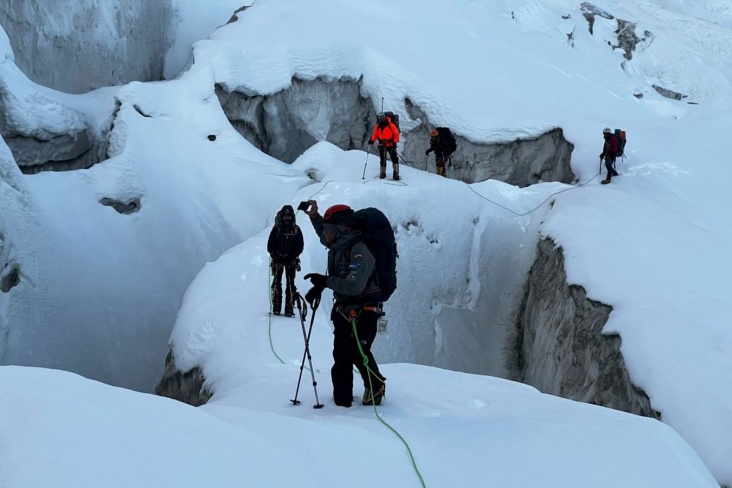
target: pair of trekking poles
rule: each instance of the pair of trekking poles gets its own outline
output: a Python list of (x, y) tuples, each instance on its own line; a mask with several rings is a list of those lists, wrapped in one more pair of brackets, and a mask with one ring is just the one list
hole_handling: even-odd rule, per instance
[[(311, 304), (312, 310), (312, 314), (308, 330), (306, 331), (305, 325), (307, 314), (307, 303), (299, 293), (296, 293), (295, 298), (300, 315), (302, 332), (305, 345), (294, 399), (289, 400), (295, 405), (299, 405), (298, 395), (302, 379), (305, 360), (307, 358), (314, 390), (316, 403), (312, 408), (319, 409), (325, 406), (319, 402), (317, 390), (317, 381), (315, 378), (309, 346), (309, 342), (314, 322), (315, 314), (320, 302), (320, 297), (315, 298)], [(369, 388), (373, 393), (373, 386), (371, 382), (371, 376), (377, 376), (368, 366), (368, 361), (365, 356), (357, 335), (356, 340), (360, 352), (364, 360), (364, 365), (369, 369)], [(357, 334), (355, 319), (346, 317), (352, 324), (354, 334)]]
[(309, 348), (309, 342), (312, 331), (316, 311), (320, 302), (320, 297), (314, 299), (311, 304), (312, 310), (312, 315), (310, 321), (309, 328), (306, 332), (305, 323), (308, 310), (306, 301), (300, 294), (296, 292), (295, 299), (300, 316), (301, 325), (305, 346), (301, 363), (299, 376), (294, 399), (289, 400), (295, 405), (299, 405), (298, 395), (302, 379), (306, 357), (309, 364), (316, 402), (313, 408), (318, 409), (323, 408), (324, 405), (319, 402), (317, 387), (317, 381), (315, 378), (311, 355)]

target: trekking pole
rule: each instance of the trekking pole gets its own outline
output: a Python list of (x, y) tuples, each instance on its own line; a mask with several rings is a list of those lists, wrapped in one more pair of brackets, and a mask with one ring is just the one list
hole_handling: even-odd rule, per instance
[(425, 158), (425, 166), (424, 171), (427, 171), (427, 167), (428, 163), (429, 155), (426, 155)]
[(367, 151), (362, 178), (363, 179), (365, 179), (365, 173), (367, 165), (368, 157), (370, 153), (370, 145), (367, 145)]
[(413, 164), (411, 163), (401, 156), (401, 154), (397, 153), (399, 159), (400, 159), (405, 163), (409, 165), (409, 164)]
[(302, 296), (298, 293), (295, 298), (300, 315), (302, 332), (304, 337), (305, 347), (301, 363), (299, 376), (295, 396), (295, 398), (290, 400), (294, 405), (299, 405), (300, 401), (297, 398), (301, 382), (304, 366), (306, 356), (308, 358), (311, 375), (315, 394), (316, 404), (312, 407), (320, 410), (324, 405), (319, 402), (317, 391), (317, 382), (315, 378), (309, 346), (309, 339), (311, 334), (314, 321), (315, 313), (319, 304), (320, 298), (313, 301), (312, 306), (312, 314), (309, 329), (306, 333), (305, 326), (305, 321), (307, 314), (307, 306)]

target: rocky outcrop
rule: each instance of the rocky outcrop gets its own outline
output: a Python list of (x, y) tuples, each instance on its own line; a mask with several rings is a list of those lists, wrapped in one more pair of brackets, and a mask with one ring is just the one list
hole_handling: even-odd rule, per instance
[(675, 100), (681, 100), (688, 97), (685, 95), (666, 88), (653, 84), (652, 86), (655, 91), (661, 95), (667, 98)]
[(201, 370), (198, 366), (190, 371), (184, 373), (179, 371), (176, 366), (174, 357), (171, 350), (166, 357), (164, 372), (162, 378), (155, 389), (155, 394), (177, 400), (193, 406), (199, 406), (208, 402), (212, 395), (204, 386), (205, 379)]
[(125, 214), (126, 215), (138, 212), (141, 206), (140, 198), (135, 198), (125, 202), (111, 198), (106, 197), (99, 200), (102, 205), (112, 207), (116, 211), (121, 214)]
[(242, 6), (235, 10), (231, 17), (227, 22), (227, 25), (231, 23), (235, 22), (239, 20), (238, 14), (243, 12), (251, 6)]
[(225, 114), (240, 134), (265, 153), (286, 162), (292, 162), (311, 146), (320, 141), (327, 141), (343, 149), (364, 148), (370, 134), (370, 120), (375, 120), (375, 112), (369, 100), (360, 95), (360, 85), (357, 80), (347, 79), (327, 80), (322, 77), (311, 80), (293, 79), (291, 86), (270, 96), (250, 96), (237, 92), (228, 92), (218, 85), (216, 91)]
[(612, 311), (611, 307), (587, 298), (583, 287), (567, 284), (562, 249), (549, 239), (544, 239), (539, 242), (537, 257), (529, 275), (523, 302), (520, 308), (509, 353), (509, 368), (514, 379), (531, 385), (543, 392), (579, 401), (590, 403), (649, 417), (660, 418), (660, 413), (652, 409), (648, 396), (631, 382), (620, 351), (621, 338), (616, 335), (603, 335), (602, 329)]
[(106, 157), (108, 145), (108, 134), (114, 116), (109, 119), (109, 126), (95, 129), (88, 127), (85, 115), (76, 110), (48, 97), (31, 86), (8, 80), (5, 75), (12, 79), (17, 68), (13, 68), (6, 75), (0, 74), (0, 133), (10, 150), (16, 163), (24, 173), (31, 174), (49, 170), (60, 171), (89, 168)]
[[(11, 264), (6, 262), (0, 272), (0, 292), (7, 293), (20, 282), (20, 269), (18, 264), (16, 263)], [(0, 234), (0, 246), (2, 246), (2, 237)]]
[(581, 3), (581, 11), (589, 26), (589, 32), (593, 34), (595, 18), (598, 17), (608, 20), (616, 19), (617, 27), (614, 33), (618, 39), (616, 44), (609, 43), (613, 49), (621, 49), (624, 53), (623, 55), (626, 60), (631, 60), (637, 45), (643, 43), (650, 42), (654, 35), (648, 31), (644, 31), (643, 37), (639, 37), (635, 32), (636, 24), (629, 21), (617, 18), (606, 11), (588, 2)]
[[(325, 140), (345, 150), (365, 148), (372, 131), (376, 112), (370, 101), (362, 96), (359, 81), (350, 79), (331, 80), (318, 78), (306, 81), (294, 79), (290, 87), (270, 96), (251, 96), (217, 87), (217, 93), (224, 112), (238, 132), (259, 149), (280, 160), (291, 162), (316, 142)], [(454, 177), (467, 182), (474, 182), (495, 179), (523, 187), (542, 181), (559, 181), (570, 183), (576, 179), (570, 165), (570, 157), (574, 146), (566, 140), (560, 127), (534, 137), (496, 143), (475, 143), (457, 133), (458, 149), (452, 158)], [(424, 151), (429, 145), (429, 132), (434, 126), (420, 108), (405, 99), (405, 105), (412, 121), (422, 122), (416, 127), (403, 132), (400, 147), (401, 162), (424, 170)]]
[(172, 43), (174, 9), (171, 0), (154, 1), (144, 0), (117, 0), (113, 2), (75, 2), (72, 9), (67, 2), (40, 0), (10, 0), (0, 2), (0, 23), (9, 37), (17, 66), (30, 78), (39, 84), (70, 93), (83, 93), (100, 87), (125, 84), (131, 81), (149, 81), (162, 79), (165, 55)]
[(10, 136), (2, 134), (16, 162), (24, 174), (33, 174), (45, 171), (65, 171), (89, 168), (95, 164), (105, 159), (108, 144), (106, 136), (92, 138), (90, 131), (84, 130), (79, 132), (60, 133), (48, 139), (38, 139), (29, 135), (18, 135)]
[[(456, 133), (457, 150), (451, 157), (452, 166), (450, 170), (451, 177), (470, 183), (494, 179), (521, 187), (525, 187), (539, 182), (554, 181), (569, 183), (575, 181), (576, 177), (571, 168), (571, 154), (575, 146), (565, 139), (561, 128), (556, 128), (534, 137), (489, 144), (472, 142)], [(434, 157), (425, 164), (424, 150), (429, 147), (429, 131), (434, 125), (430, 124), (427, 116), (407, 101), (410, 115), (417, 116), (426, 123), (409, 133), (405, 140), (401, 154), (404, 159), (402, 163), (422, 170), (426, 169), (434, 172)]]
[(16, 136), (5, 136), (5, 140), (12, 152), (16, 161), (22, 170), (27, 173), (36, 172), (44, 165), (48, 163), (47, 167), (52, 166), (54, 170), (69, 169), (88, 167), (93, 164), (86, 158), (79, 158), (83, 155), (87, 154), (91, 148), (91, 141), (88, 131), (83, 131), (78, 133), (66, 134), (59, 134), (47, 140), (39, 140), (32, 137)]
[(611, 14), (600, 8), (588, 2), (582, 2), (581, 7), (581, 11), (589, 26), (589, 30), (590, 34), (594, 34), (594, 25), (596, 17), (600, 17), (605, 19), (610, 20), (614, 18)]

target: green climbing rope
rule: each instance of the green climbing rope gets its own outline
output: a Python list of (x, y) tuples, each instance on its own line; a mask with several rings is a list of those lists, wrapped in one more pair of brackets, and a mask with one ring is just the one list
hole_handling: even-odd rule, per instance
[[(379, 421), (389, 429), (400, 439), (407, 449), (413, 468), (420, 481), (423, 488), (426, 488), (424, 480), (418, 468), (409, 444), (398, 431), (384, 420), (379, 414), (375, 402), (372, 401), (374, 412)], [(358, 346), (358, 349), (363, 359), (363, 363), (368, 372), (369, 390), (373, 392), (373, 386), (371, 378), (372, 375), (376, 376), (376, 374), (372, 371), (368, 365), (368, 359), (363, 350), (359, 339), (358, 339), (356, 319), (352, 317), (351, 321), (355, 340)]]

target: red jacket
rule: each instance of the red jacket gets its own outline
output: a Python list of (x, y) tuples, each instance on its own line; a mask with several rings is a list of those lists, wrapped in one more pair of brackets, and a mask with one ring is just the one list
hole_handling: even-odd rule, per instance
[(601, 156), (601, 157), (605, 157), (609, 156), (614, 157), (617, 155), (619, 148), (617, 139), (614, 134), (609, 134), (608, 137), (605, 137), (605, 142)]
[(374, 128), (373, 133), (370, 140), (375, 142), (378, 138), (379, 143), (387, 146), (388, 147), (396, 145), (399, 141), (400, 134), (398, 129), (395, 124), (392, 123), (390, 117), (386, 118), (387, 123), (383, 128), (377, 123)]

